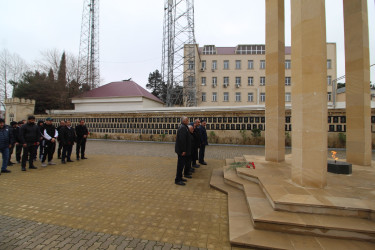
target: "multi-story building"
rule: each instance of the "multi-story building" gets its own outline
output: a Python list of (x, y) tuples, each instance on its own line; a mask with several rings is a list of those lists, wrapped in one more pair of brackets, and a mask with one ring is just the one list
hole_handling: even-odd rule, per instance
[[(266, 74), (265, 45), (239, 45), (235, 47), (217, 47), (214, 45), (206, 45), (202, 47), (195, 46), (195, 62), (190, 61), (185, 67), (189, 69), (195, 68), (195, 85), (197, 102), (197, 106), (245, 106), (252, 105), (261, 107), (265, 105), (266, 92), (264, 87), (267, 83)], [(333, 91), (332, 80), (336, 79), (337, 66), (336, 65), (336, 43), (327, 43), (327, 97), (328, 105), (331, 105), (333, 100), (332, 93)], [(286, 106), (291, 105), (291, 86), (293, 82), (291, 71), (293, 63), (291, 60), (291, 47), (285, 47), (285, 98)], [(185, 85), (185, 89), (187, 84), (193, 84), (190, 79)]]

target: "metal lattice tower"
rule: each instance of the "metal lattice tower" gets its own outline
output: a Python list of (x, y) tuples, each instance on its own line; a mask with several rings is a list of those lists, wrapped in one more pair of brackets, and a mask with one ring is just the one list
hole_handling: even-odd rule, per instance
[(100, 84), (99, 52), (99, 0), (84, 0), (83, 6), (83, 10), (81, 28), (80, 46), (79, 55), (79, 59), (78, 76), (80, 77), (79, 82), (80, 83), (89, 85), (91, 89), (98, 87)]
[(173, 106), (179, 103), (182, 97), (186, 107), (197, 106), (196, 94), (195, 68), (195, 53), (196, 47), (194, 29), (194, 0), (165, 0), (164, 11), (163, 41), (162, 54), (162, 62), (161, 69), (163, 81), (167, 84), (167, 106)]

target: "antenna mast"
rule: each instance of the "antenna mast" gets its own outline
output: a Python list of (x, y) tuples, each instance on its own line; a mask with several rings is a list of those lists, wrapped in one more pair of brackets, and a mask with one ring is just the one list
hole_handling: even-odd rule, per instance
[(196, 46), (194, 30), (194, 0), (165, 0), (164, 9), (163, 41), (162, 54), (162, 64), (161, 66), (162, 78), (167, 87), (167, 106), (171, 107), (177, 104), (182, 104), (182, 102), (189, 107), (197, 105), (196, 96), (195, 61), (195, 52)]
[(100, 78), (99, 55), (99, 0), (84, 0), (82, 18), (81, 28), (80, 47), (79, 52), (78, 71), (79, 83), (86, 84), (92, 89), (98, 87), (100, 84)]

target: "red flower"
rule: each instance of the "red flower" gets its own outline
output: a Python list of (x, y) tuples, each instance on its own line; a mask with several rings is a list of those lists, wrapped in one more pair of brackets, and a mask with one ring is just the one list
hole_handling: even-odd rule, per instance
[(250, 168), (250, 166), (248, 165), (245, 167)]

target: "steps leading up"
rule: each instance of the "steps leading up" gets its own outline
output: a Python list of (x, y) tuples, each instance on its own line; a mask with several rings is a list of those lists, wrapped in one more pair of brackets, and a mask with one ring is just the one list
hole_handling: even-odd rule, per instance
[(228, 194), (229, 233), (231, 243), (235, 245), (239, 245), (251, 247), (271, 249), (374, 249), (375, 245), (371, 243), (363, 241), (352, 240), (332, 239), (324, 237), (316, 237), (308, 235), (300, 235), (292, 233), (282, 233), (267, 229), (259, 228), (253, 222), (254, 218), (252, 218), (248, 205), (250, 204), (249, 199), (253, 202), (255, 201), (251, 199), (257, 199), (261, 202), (254, 208), (253, 216), (266, 216), (271, 206), (268, 203), (268, 209), (263, 209), (258, 205), (263, 202), (263, 206), (267, 207), (264, 201), (267, 201), (261, 191), (255, 189), (252, 182), (250, 186), (245, 185), (242, 190), (236, 188), (224, 182), (224, 176), (231, 178), (231, 184), (237, 181), (242, 182), (241, 178), (237, 179), (221, 169), (215, 169), (212, 175), (210, 185), (215, 188), (227, 194)]

